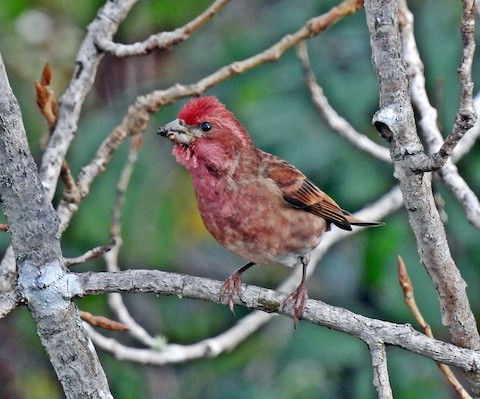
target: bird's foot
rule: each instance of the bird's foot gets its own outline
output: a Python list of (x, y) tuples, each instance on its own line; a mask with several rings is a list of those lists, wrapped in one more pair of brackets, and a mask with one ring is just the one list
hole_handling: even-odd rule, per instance
[(295, 329), (299, 320), (302, 316), (308, 298), (306, 285), (303, 281), (294, 292), (290, 294), (284, 302), (284, 307), (291, 303), (293, 306), (293, 318)]
[(240, 274), (237, 270), (229, 276), (225, 281), (222, 286), (220, 290), (220, 299), (226, 299), (231, 312), (235, 316), (233, 298), (235, 294), (241, 299), (241, 279)]

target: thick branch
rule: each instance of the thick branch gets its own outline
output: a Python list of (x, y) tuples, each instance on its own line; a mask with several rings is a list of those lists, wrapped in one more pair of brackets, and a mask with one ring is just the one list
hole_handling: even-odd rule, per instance
[(380, 110), (374, 118), (378, 129), (391, 145), (391, 152), (395, 167), (395, 176), (399, 180), (412, 229), (415, 235), (420, 258), (436, 287), (442, 310), (442, 321), (449, 329), (453, 342), (460, 346), (477, 350), (480, 346), (480, 338), (466, 292), (466, 285), (452, 258), (446, 238), (445, 231), (434, 202), (431, 186), (430, 176), (422, 173), (415, 173), (416, 166), (424, 162), (426, 156), (416, 132), (413, 111), (410, 103), (408, 81), (404, 64), (401, 55), (402, 51), (397, 16), (397, 2), (392, 0), (367, 0), (365, 4), (368, 26), (370, 31), (373, 60), (379, 78), (380, 88)]
[(63, 385), (67, 398), (80, 397), (111, 397), (107, 381), (96, 354), (85, 332), (80, 326), (77, 310), (70, 300), (70, 281), (63, 264), (58, 232), (59, 220), (41, 185), (37, 170), (29, 149), (19, 107), (10, 87), (3, 62), (0, 55), (0, 203), (7, 219), (18, 268), (18, 286), (22, 297), (28, 302), (28, 306), (37, 324), (37, 330), (42, 344), (46, 349), (59, 379)]
[[(443, 138), (437, 124), (437, 110), (431, 106), (426, 90), (423, 64), (420, 58), (419, 52), (415, 42), (413, 20), (413, 15), (409, 10), (405, 0), (399, 0), (399, 7), (401, 22), (400, 26), (402, 38), (403, 54), (406, 63), (408, 76), (410, 77), (410, 90), (412, 103), (416, 110), (418, 117), (418, 124), (425, 139), (428, 151), (431, 154), (437, 151), (442, 147)], [(471, 224), (480, 229), (480, 204), (478, 198), (458, 172), (457, 167), (448, 160), (438, 172), (445, 184), (463, 206), (465, 210), (467, 218)], [(475, 128), (480, 133), (480, 125), (476, 125)], [(478, 133), (472, 130), (469, 134), (478, 135)], [(473, 146), (474, 141), (470, 140), (469, 147)], [(465, 144), (465, 138), (460, 143)], [(432, 169), (429, 165), (426, 170)], [(458, 151), (460, 146), (456, 145)]]

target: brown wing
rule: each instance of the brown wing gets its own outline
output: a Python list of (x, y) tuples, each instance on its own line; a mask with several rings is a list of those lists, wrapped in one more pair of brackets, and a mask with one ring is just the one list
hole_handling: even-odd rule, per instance
[(346, 230), (352, 230), (351, 225), (347, 219), (348, 213), (342, 210), (335, 201), (322, 191), (302, 173), (292, 165), (281, 159), (273, 155), (259, 150), (260, 155), (265, 176), (273, 180), (277, 185), (282, 193), (284, 199), (289, 206), (309, 212), (325, 219), (330, 223), (333, 223), (339, 227)]

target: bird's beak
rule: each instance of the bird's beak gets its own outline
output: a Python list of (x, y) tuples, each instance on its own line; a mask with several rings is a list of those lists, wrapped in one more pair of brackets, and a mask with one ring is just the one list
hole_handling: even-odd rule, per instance
[(175, 143), (180, 144), (187, 145), (194, 141), (196, 137), (191, 133), (185, 125), (185, 122), (181, 119), (176, 119), (159, 128), (157, 133)]

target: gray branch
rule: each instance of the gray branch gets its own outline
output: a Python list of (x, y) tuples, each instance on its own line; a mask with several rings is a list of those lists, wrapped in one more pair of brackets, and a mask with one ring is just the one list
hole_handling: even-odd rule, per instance
[(373, 383), (377, 391), (378, 397), (380, 399), (393, 399), (393, 395), (389, 380), (387, 364), (387, 357), (385, 345), (376, 343), (369, 345), (369, 349), (372, 357), (372, 365), (374, 377), (373, 379)]
[[(414, 329), (408, 324), (404, 325), (373, 319), (353, 313), (349, 310), (329, 305), (321, 301), (309, 298), (302, 320), (343, 332), (361, 339), (369, 345), (388, 344), (400, 347), (443, 363), (459, 367), (468, 372), (477, 372), (480, 364), (480, 352), (463, 348), (428, 337)], [(222, 282), (209, 279), (155, 270), (127, 270), (122, 272), (82, 273), (72, 276), (79, 288), (77, 292), (78, 296), (106, 294), (113, 292), (146, 293), (155, 293), (163, 295), (202, 300), (227, 305), (226, 301), (220, 298), (219, 294)], [(293, 318), (293, 309), (281, 307), (289, 294), (255, 286), (242, 284), (242, 297), (234, 300), (236, 305), (269, 313), (273, 312)], [(219, 352), (205, 350), (198, 356), (208, 356)], [(145, 354), (147, 350), (142, 350), (140, 357), (146, 362)], [(165, 364), (165, 360), (161, 363), (161, 356), (155, 364)], [(184, 361), (184, 357), (177, 357), (178, 361)], [(172, 357), (169, 362), (175, 361)]]
[[(374, 117), (375, 124), (381, 135), (389, 142), (395, 169), (395, 176), (399, 181), (412, 229), (415, 235), (419, 254), (422, 262), (433, 281), (441, 304), (442, 320), (449, 330), (455, 344), (472, 349), (480, 349), (480, 338), (466, 292), (466, 284), (454, 262), (449, 249), (444, 228), (434, 202), (431, 185), (431, 175), (421, 173), (428, 157), (424, 152), (416, 130), (414, 117), (409, 94), (409, 84), (402, 56), (402, 49), (398, 23), (398, 15), (397, 2), (392, 0), (367, 0), (365, 6), (368, 27), (370, 32), (373, 62), (377, 72), (380, 88), (380, 109)], [(472, 386), (480, 386), (480, 380), (471, 380)]]
[(18, 270), (18, 291), (11, 294), (3, 294), (11, 304), (3, 307), (2, 311), (8, 311), (13, 305), (11, 300), (21, 298), (25, 300), (36, 323), (39, 337), (49, 356), (53, 366), (68, 398), (111, 397), (106, 377), (100, 364), (94, 348), (82, 327), (77, 310), (71, 300), (69, 290), (71, 282), (64, 266), (60, 245), (59, 220), (41, 184), (36, 167), (29, 149), (19, 107), (8, 81), (3, 60), (0, 55), (0, 203), (7, 220)]
[[(413, 105), (418, 115), (418, 124), (425, 139), (429, 153), (442, 153), (443, 139), (437, 123), (437, 110), (431, 106), (426, 90), (423, 64), (420, 58), (413, 31), (413, 16), (408, 8), (405, 0), (400, 0), (399, 9), (403, 22), (400, 27), (402, 36), (403, 54), (407, 68), (407, 72), (410, 77), (410, 91)], [(480, 125), (476, 124), (468, 133), (466, 137), (459, 141), (455, 147), (456, 151), (453, 155), (451, 160), (443, 160), (444, 164), (438, 173), (448, 188), (463, 206), (470, 223), (480, 230), (480, 204), (478, 198), (458, 172), (456, 166), (452, 163), (472, 147), (475, 141), (468, 136), (475, 138), (480, 130)]]
[(163, 32), (152, 35), (144, 41), (131, 44), (114, 43), (110, 37), (102, 36), (98, 37), (97, 42), (97, 46), (104, 51), (110, 52), (118, 57), (123, 57), (137, 55), (145, 55), (155, 50), (165, 50), (188, 39), (193, 32), (201, 27), (219, 11), (229, 0), (217, 0), (201, 14), (181, 28), (178, 28), (170, 32)]
[(97, 47), (96, 40), (100, 37), (111, 38), (116, 32), (120, 24), (126, 17), (137, 0), (120, 0), (113, 2), (108, 0), (100, 10), (92, 23), (87, 28), (87, 34), (80, 47), (75, 64), (73, 75), (66, 91), (60, 99), (57, 122), (49, 143), (44, 152), (40, 168), (40, 177), (49, 199), (53, 198), (62, 163), (76, 132), (81, 110), (87, 95), (90, 91), (95, 80), (99, 64), (105, 53)]
[(23, 300), (20, 290), (16, 288), (12, 290), (1, 294), (0, 295), (0, 319), (6, 316), (20, 304)]

